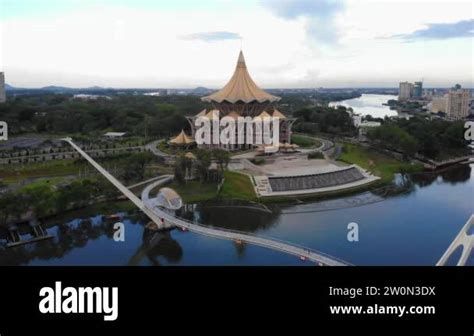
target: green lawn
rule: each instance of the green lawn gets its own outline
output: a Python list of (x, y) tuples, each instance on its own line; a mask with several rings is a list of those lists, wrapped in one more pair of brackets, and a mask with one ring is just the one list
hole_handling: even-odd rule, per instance
[(291, 139), (291, 143), (295, 144), (301, 147), (302, 148), (308, 148), (317, 147), (321, 146), (321, 142), (313, 138), (306, 136), (298, 134), (292, 134)]
[(400, 172), (415, 172), (423, 169), (422, 165), (413, 165), (409, 163), (399, 161), (393, 158), (370, 149), (352, 144), (345, 144), (344, 149), (339, 159), (341, 161), (351, 164), (355, 164), (370, 171), (374, 174), (382, 178), (382, 182), (386, 183), (392, 181), (394, 174)]
[(225, 181), (219, 193), (217, 191), (217, 184), (213, 183), (201, 183), (198, 181), (189, 181), (185, 184), (181, 185), (175, 181), (170, 184), (169, 187), (177, 191), (185, 203), (190, 203), (204, 201), (214, 199), (219, 197), (229, 199), (255, 200), (256, 197), (252, 183), (247, 175), (229, 171), (225, 171)]
[(3, 166), (0, 170), (0, 178), (6, 183), (14, 183), (29, 178), (51, 176), (59, 176), (77, 174), (81, 168), (83, 168), (87, 165), (84, 163), (75, 163), (74, 160), (63, 160), (59, 161), (53, 161), (10, 165)]
[(253, 185), (251, 181), (249, 176), (239, 173), (229, 171), (225, 171), (225, 180), (223, 185), (220, 191), (219, 196), (226, 198), (230, 198), (248, 200), (255, 200), (256, 196)]
[(209, 200), (215, 198), (217, 195), (217, 184), (213, 183), (202, 183), (202, 184), (198, 181), (189, 181), (185, 184), (180, 184), (175, 181), (168, 186), (175, 190), (181, 197), (185, 203), (191, 203)]

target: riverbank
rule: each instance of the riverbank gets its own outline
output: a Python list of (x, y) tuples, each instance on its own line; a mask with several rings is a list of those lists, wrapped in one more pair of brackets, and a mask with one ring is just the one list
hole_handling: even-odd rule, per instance
[(423, 171), (423, 165), (419, 164), (413, 164), (396, 160), (396, 159), (372, 149), (353, 144), (343, 143), (343, 148), (339, 160), (348, 164), (355, 164), (369, 171), (373, 174), (382, 178), (377, 183), (378, 185), (390, 183), (393, 179), (396, 173), (414, 173)]
[(185, 203), (195, 203), (204, 201), (224, 199), (236, 199), (248, 201), (255, 201), (266, 204), (308, 201), (313, 200), (320, 200), (348, 195), (384, 186), (392, 182), (396, 173), (412, 173), (424, 171), (422, 164), (414, 164), (403, 162), (372, 149), (353, 144), (345, 143), (342, 152), (338, 160), (350, 165), (355, 164), (364, 169), (381, 178), (371, 183), (341, 190), (337, 190), (320, 194), (307, 194), (288, 196), (257, 197), (254, 186), (254, 182), (250, 175), (237, 172), (226, 171), (224, 182), (219, 192), (217, 184), (201, 183), (197, 181), (190, 181), (182, 185), (174, 182), (169, 186), (176, 190), (180, 195)]

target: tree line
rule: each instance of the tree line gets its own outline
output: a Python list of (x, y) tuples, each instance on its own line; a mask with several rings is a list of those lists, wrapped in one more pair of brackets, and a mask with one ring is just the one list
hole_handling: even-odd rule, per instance
[(469, 152), (467, 146), (468, 142), (464, 138), (464, 123), (460, 121), (451, 122), (440, 119), (428, 120), (421, 116), (415, 116), (408, 120), (404, 119), (385, 119), (382, 126), (368, 130), (367, 137), (372, 141), (385, 148), (403, 152), (406, 157), (411, 157), (417, 154), (424, 156), (431, 159), (442, 159), (450, 157), (467, 155)]
[(303, 108), (293, 113), (293, 117), (298, 118), (293, 127), (293, 131), (301, 132), (310, 134), (325, 133), (350, 136), (353, 136), (357, 134), (357, 129), (354, 127), (352, 119), (345, 106), (338, 106), (335, 108), (327, 106), (317, 106), (312, 108)]
[(0, 195), (0, 225), (4, 226), (10, 221), (17, 222), (22, 220), (25, 214), (30, 213), (33, 217), (42, 218), (68, 210), (87, 206), (99, 200), (108, 200), (116, 198), (118, 194), (117, 190), (109, 183), (104, 179), (86, 179), (84, 180), (78, 180), (66, 185), (53, 186), (47, 182), (32, 184), (16, 191), (9, 191)]
[(106, 130), (111, 130), (127, 132), (131, 135), (165, 136), (179, 132), (184, 127), (188, 127), (185, 116), (195, 114), (205, 107), (199, 97), (189, 96), (165, 96), (161, 97), (137, 95), (117, 96), (110, 100), (102, 99), (85, 101), (72, 99), (72, 95), (62, 95), (49, 94), (45, 95), (19, 96), (10, 99), (5, 103), (0, 105), (0, 120), (8, 122), (10, 135), (26, 133), (43, 133), (72, 134), (76, 133), (101, 135)]

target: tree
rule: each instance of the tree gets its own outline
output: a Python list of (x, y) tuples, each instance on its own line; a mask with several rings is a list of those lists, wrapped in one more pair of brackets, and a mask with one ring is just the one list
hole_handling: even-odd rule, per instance
[(175, 161), (174, 168), (174, 179), (180, 184), (184, 184), (185, 180), (185, 168), (184, 159), (185, 159), (183, 155), (179, 155), (181, 156), (177, 156)]
[(211, 158), (210, 152), (206, 150), (198, 150), (196, 153), (196, 169), (198, 173), (200, 178), (200, 182), (202, 183), (207, 181), (209, 176), (208, 171), (212, 161)]
[(221, 149), (214, 149), (212, 152), (212, 156), (213, 158), (217, 163), (219, 170), (219, 178), (220, 180), (224, 177), (224, 172), (227, 168), (228, 164), (230, 161), (230, 155), (228, 151)]
[(149, 152), (143, 152), (141, 153), (135, 153), (128, 157), (125, 161), (125, 168), (121, 176), (122, 179), (127, 182), (135, 180), (140, 181), (144, 179), (146, 165), (154, 159), (154, 155)]
[(0, 209), (1, 223), (2, 225), (6, 225), (8, 223), (8, 219), (13, 215), (15, 214), (15, 210), (17, 207), (18, 197), (12, 192), (7, 192), (0, 197)]
[(47, 184), (40, 184), (27, 187), (23, 191), (29, 207), (37, 218), (45, 217), (48, 214), (54, 209), (55, 201), (53, 197), (53, 192), (51, 186)]

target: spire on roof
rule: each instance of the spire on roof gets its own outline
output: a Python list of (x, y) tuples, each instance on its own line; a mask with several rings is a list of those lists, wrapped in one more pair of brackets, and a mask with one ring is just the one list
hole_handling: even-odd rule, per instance
[(281, 98), (270, 94), (258, 87), (252, 79), (247, 69), (245, 59), (242, 51), (240, 51), (236, 68), (233, 75), (227, 84), (220, 90), (208, 96), (202, 98), (203, 101), (220, 103), (225, 102), (231, 103), (242, 102), (246, 103), (257, 102), (261, 103), (268, 102), (275, 102), (280, 100)]
[(244, 56), (242, 50), (241, 50), (239, 54), (237, 65), (237, 68), (246, 68), (246, 65)]

